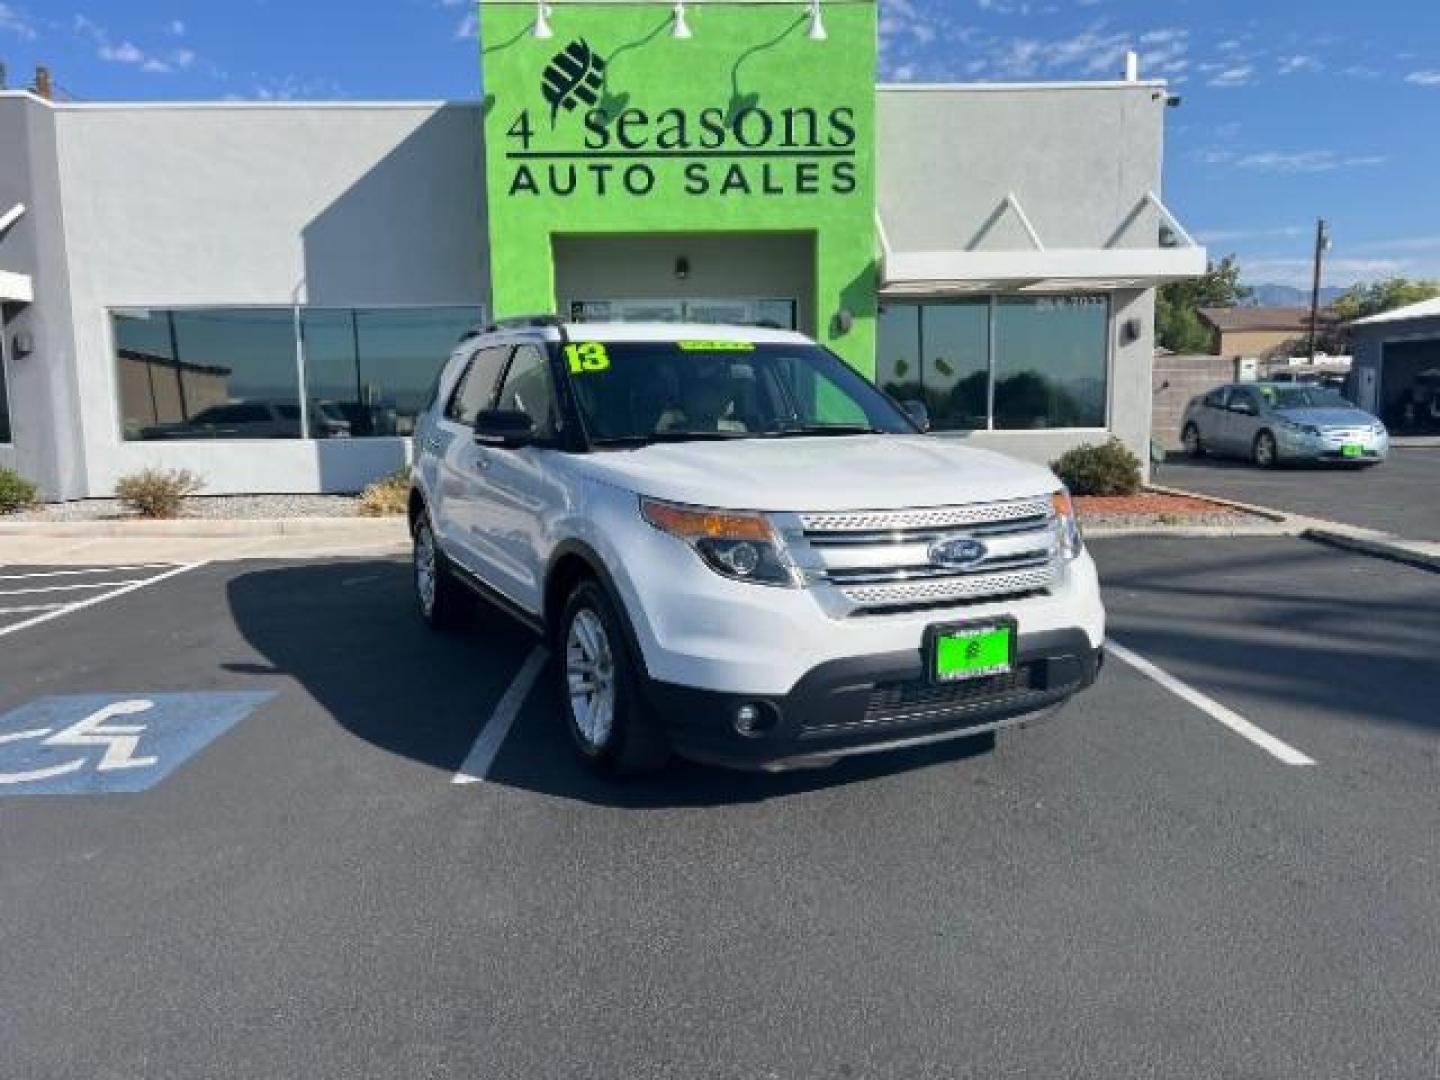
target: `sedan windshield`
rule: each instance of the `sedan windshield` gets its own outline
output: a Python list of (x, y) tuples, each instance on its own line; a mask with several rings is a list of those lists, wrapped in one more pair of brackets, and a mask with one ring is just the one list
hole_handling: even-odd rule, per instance
[(664, 342), (575, 342), (562, 347), (583, 422), (591, 441), (597, 445), (630, 446), (659, 442), (916, 432), (915, 427), (890, 399), (832, 354), (817, 346), (701, 341)]
[(1352, 404), (1332, 389), (1315, 386), (1296, 386), (1292, 387), (1267, 387), (1262, 392), (1271, 407), (1277, 409), (1325, 408), (1355, 408)]

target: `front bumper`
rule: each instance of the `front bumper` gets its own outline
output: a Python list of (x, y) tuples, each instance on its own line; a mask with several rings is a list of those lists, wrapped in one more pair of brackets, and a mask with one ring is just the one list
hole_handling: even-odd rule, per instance
[[(1388, 434), (1378, 434), (1368, 431), (1362, 434), (1341, 434), (1324, 431), (1318, 436), (1281, 428), (1278, 433), (1277, 447), (1280, 457), (1287, 461), (1333, 462), (1354, 464), (1383, 462), (1388, 455), (1389, 445)], [(1343, 447), (1347, 444), (1358, 445), (1361, 449), (1360, 456), (1345, 456)]]
[[(742, 768), (775, 769), (825, 763), (841, 757), (995, 731), (1057, 706), (1094, 682), (1103, 661), (1103, 650), (1093, 647), (1085, 630), (1077, 628), (1020, 635), (1013, 673), (969, 682), (934, 684), (927, 678), (923, 650), (831, 660), (812, 668), (787, 695), (751, 695), (702, 689), (652, 680), (647, 685), (648, 700), (677, 754), (696, 761)], [(742, 734), (736, 727), (737, 712), (747, 704), (759, 709), (761, 722), (752, 733)]]

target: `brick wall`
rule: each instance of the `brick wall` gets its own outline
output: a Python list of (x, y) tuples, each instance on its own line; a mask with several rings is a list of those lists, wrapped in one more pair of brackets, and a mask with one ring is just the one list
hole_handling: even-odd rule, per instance
[(1212, 355), (1156, 355), (1152, 379), (1153, 401), (1152, 437), (1160, 439), (1168, 449), (1180, 446), (1180, 422), (1185, 406), (1191, 398), (1215, 387), (1236, 380), (1236, 364), (1232, 358)]

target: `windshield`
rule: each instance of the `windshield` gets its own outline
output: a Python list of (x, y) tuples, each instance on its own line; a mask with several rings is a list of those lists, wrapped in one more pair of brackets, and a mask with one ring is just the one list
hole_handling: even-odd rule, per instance
[(653, 442), (878, 433), (915, 433), (915, 428), (891, 400), (833, 355), (817, 346), (756, 344), (734, 342), (675, 341), (610, 343), (576, 342), (562, 347), (581, 415), (592, 443), (599, 445), (642, 445)]
[(1351, 403), (1334, 390), (1319, 386), (1295, 386), (1291, 387), (1263, 387), (1261, 392), (1272, 409), (1322, 408), (1354, 408)]

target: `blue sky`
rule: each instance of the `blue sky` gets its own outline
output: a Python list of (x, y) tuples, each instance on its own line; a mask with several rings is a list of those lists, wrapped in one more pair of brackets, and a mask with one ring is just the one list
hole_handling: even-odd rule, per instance
[[(881, 0), (883, 78), (894, 81), (1097, 79), (1117, 75), (1127, 46), (1141, 51), (1143, 75), (1169, 79), (1184, 104), (1169, 114), (1164, 198), (1214, 254), (1238, 253), (1248, 281), (1306, 284), (1315, 216), (1331, 219), (1335, 237), (1326, 281), (1337, 285), (1394, 274), (1440, 277), (1440, 0), (1309, 1), (1215, 0)], [(0, 58), (8, 63), (11, 85), (28, 83), (35, 63), (48, 63), (63, 90), (78, 100), (187, 99), (473, 98), (479, 86), (472, 6), (467, 0), (206, 0), (0, 0)]]

